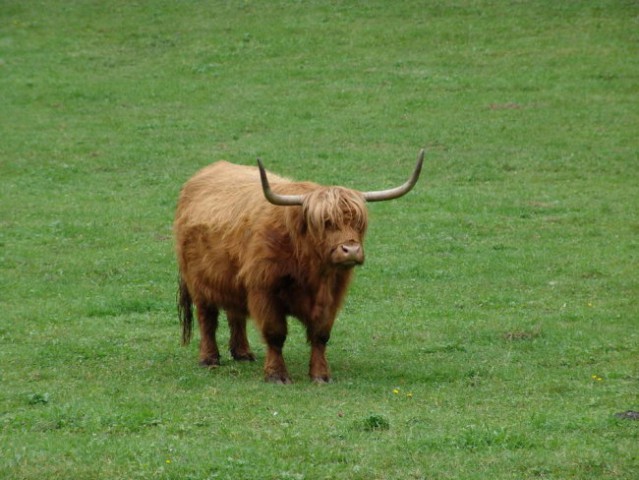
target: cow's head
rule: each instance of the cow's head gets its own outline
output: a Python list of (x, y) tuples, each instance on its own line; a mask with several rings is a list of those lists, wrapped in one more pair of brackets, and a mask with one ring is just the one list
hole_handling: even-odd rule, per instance
[(412, 189), (419, 177), (423, 163), (424, 151), (419, 154), (416, 166), (409, 180), (399, 187), (382, 191), (360, 192), (341, 187), (321, 187), (302, 195), (284, 195), (273, 192), (270, 187), (265, 169), (258, 158), (258, 162), (264, 194), (267, 200), (273, 204), (284, 206), (301, 206), (303, 214), (303, 228), (319, 248), (318, 252), (325, 262), (337, 267), (348, 268), (362, 264), (364, 259), (363, 239), (367, 228), (368, 220), (366, 202), (389, 200), (401, 197)]
[(339, 187), (321, 187), (304, 196), (302, 207), (304, 222), (309, 235), (317, 246), (320, 254), (326, 262), (336, 266), (349, 268), (363, 263), (364, 259), (363, 240), (368, 223), (367, 210), (363, 196), (359, 192)]

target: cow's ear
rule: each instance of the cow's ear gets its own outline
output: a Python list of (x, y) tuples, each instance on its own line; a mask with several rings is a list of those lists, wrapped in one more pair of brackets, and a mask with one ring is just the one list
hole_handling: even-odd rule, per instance
[(299, 216), (298, 221), (298, 230), (299, 234), (303, 236), (307, 234), (308, 228), (307, 222), (305, 220), (304, 216)]
[(289, 231), (294, 232), (298, 235), (303, 236), (307, 234), (308, 230), (308, 226), (304, 214), (296, 209), (290, 208), (287, 212), (286, 224)]

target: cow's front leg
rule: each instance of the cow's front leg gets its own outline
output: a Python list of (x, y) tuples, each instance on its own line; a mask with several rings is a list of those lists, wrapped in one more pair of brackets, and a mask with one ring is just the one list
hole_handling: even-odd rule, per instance
[(311, 351), (309, 373), (311, 380), (316, 383), (327, 383), (331, 381), (331, 375), (326, 355), (326, 347), (330, 337), (330, 334), (334, 321), (333, 317), (325, 320), (319, 325), (310, 324), (307, 329), (308, 340), (311, 346)]
[(264, 369), (265, 381), (272, 383), (287, 384), (293, 383), (287, 371), (282, 352), (284, 343), (286, 336), (278, 333), (263, 333), (263, 335), (267, 344), (267, 351)]
[(256, 321), (260, 329), (263, 338), (267, 345), (267, 350), (264, 369), (265, 379), (268, 382), (284, 384), (288, 384), (292, 383), (291, 379), (287, 371), (283, 355), (283, 348), (287, 334), (287, 326), (285, 313), (279, 305), (275, 304), (271, 296), (266, 293), (260, 292), (253, 292), (249, 294), (249, 308), (251, 315)]
[(330, 370), (328, 364), (325, 353), (326, 351), (326, 343), (320, 341), (311, 344), (311, 353), (309, 375), (312, 381), (316, 383), (326, 383), (330, 382), (331, 378)]
[(316, 383), (328, 383), (331, 379), (330, 371), (326, 357), (326, 346), (330, 338), (331, 331), (336, 317), (337, 307), (330, 283), (326, 283), (318, 290), (310, 316), (305, 322), (307, 329), (307, 337), (311, 347), (309, 374), (312, 381)]

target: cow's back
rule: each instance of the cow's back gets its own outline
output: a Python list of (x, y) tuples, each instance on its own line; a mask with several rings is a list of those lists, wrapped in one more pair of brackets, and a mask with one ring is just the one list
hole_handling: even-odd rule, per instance
[[(223, 161), (215, 163), (200, 170), (185, 184), (181, 192), (176, 213), (176, 225), (201, 224), (227, 224), (237, 220), (238, 215), (243, 216), (264, 202), (257, 169), (250, 167), (231, 164)], [(276, 181), (287, 181), (278, 177)]]

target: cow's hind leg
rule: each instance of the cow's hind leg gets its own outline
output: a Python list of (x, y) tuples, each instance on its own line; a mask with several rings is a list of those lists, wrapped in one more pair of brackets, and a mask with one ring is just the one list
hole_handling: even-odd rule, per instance
[(197, 314), (200, 333), (200, 342), (199, 361), (201, 366), (218, 366), (220, 363), (220, 357), (216, 339), (216, 332), (218, 324), (218, 316), (219, 312), (216, 306), (207, 304), (197, 304)]
[(227, 316), (230, 329), (230, 338), (229, 345), (231, 354), (234, 359), (240, 361), (255, 361), (255, 357), (250, 348), (247, 336), (246, 328), (247, 320), (247, 315), (240, 312), (227, 311)]

